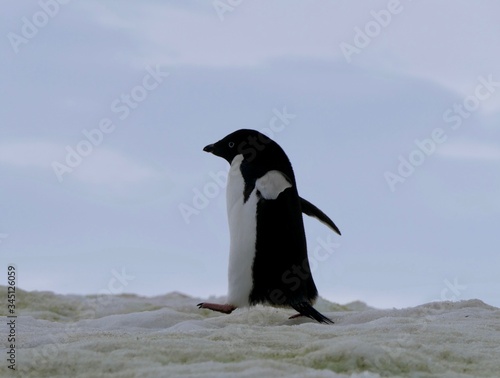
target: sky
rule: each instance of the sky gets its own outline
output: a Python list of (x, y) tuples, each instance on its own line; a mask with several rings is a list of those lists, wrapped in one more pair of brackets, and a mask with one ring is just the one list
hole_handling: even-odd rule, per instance
[(201, 297), (226, 294), (229, 239), (225, 205), (225, 179), (228, 163), (201, 150), (238, 128), (252, 128), (266, 133), (285, 149), (294, 167), (299, 193), (327, 213), (343, 233), (339, 237), (315, 219), (304, 217), (312, 270), (320, 295), (334, 302), (364, 301), (371, 306), (385, 308), (412, 306), (436, 300), (478, 299), (500, 307), (499, 243), (500, 203), (500, 52), (498, 48), (500, 4), (492, 1), (381, 1), (359, 2), (321, 1), (114, 1), (43, 0), (27, 3), (9, 2), (0, 16), (1, 99), (0, 116), (0, 255), (5, 277), (9, 263), (17, 266), (17, 285), (26, 290), (46, 290), (58, 293), (158, 295), (174, 291)]

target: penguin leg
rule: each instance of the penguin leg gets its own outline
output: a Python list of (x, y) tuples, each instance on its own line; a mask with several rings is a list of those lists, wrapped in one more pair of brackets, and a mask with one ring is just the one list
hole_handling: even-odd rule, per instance
[(303, 316), (305, 316), (299, 313), (294, 315), (293, 315), (289, 317), (289, 319), (293, 319), (298, 318)]
[(205, 303), (199, 303), (197, 306), (201, 309), (209, 309), (218, 312), (229, 314), (237, 308), (238, 307), (229, 304), (225, 304)]

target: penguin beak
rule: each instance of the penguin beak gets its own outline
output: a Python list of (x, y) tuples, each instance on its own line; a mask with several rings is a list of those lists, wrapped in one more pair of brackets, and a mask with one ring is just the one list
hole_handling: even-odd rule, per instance
[(214, 145), (215, 144), (211, 144), (204, 147), (203, 151), (210, 153), (213, 153), (215, 148)]

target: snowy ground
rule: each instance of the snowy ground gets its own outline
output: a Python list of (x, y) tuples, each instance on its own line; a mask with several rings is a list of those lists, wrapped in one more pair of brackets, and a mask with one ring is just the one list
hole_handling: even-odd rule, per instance
[[(257, 307), (224, 315), (197, 309), (196, 304), (202, 300), (176, 293), (150, 298), (127, 295), (100, 297), (66, 296), (45, 292), (22, 292), (18, 294), (17, 342), (16, 347), (18, 376), (27, 377), (258, 377), (365, 377), (392, 376), (415, 377), (491, 377), (500, 375), (500, 309), (489, 306), (478, 300), (432, 303), (408, 309), (376, 310), (358, 302), (343, 306), (321, 301), (316, 307), (335, 321), (335, 325), (323, 325), (304, 319), (287, 320), (293, 311), (264, 307)], [(7, 368), (6, 353), (2, 353), (0, 376), (16, 376)], [(1, 306), (2, 323), (6, 324), (6, 306)], [(7, 345), (7, 333), (0, 327), (3, 344)], [(5, 287), (0, 287), (0, 292), (5, 293)]]

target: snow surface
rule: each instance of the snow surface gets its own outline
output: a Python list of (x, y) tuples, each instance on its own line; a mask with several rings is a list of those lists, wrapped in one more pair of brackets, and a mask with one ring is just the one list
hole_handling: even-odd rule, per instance
[[(81, 296), (59, 295), (48, 292), (18, 292), (17, 357), (18, 374), (23, 377), (344, 377), (360, 377), (367, 378), (383, 376), (426, 377), (490, 377), (500, 375), (500, 310), (477, 300), (457, 302), (435, 302), (412, 308), (385, 310), (372, 309), (359, 301), (343, 306), (320, 300), (316, 308), (335, 321), (335, 325), (323, 325), (303, 318), (288, 320), (293, 311), (268, 307), (260, 307), (238, 310), (229, 315), (218, 314), (207, 310), (199, 310), (195, 305), (203, 300), (176, 293), (150, 298), (131, 295), (107, 296)], [(6, 360), (2, 357), (0, 376), (14, 376), (6, 366)], [(5, 325), (6, 305), (0, 311)], [(212, 302), (223, 302), (224, 298), (207, 298)], [(6, 345), (6, 333), (2, 331), (2, 337)]]

